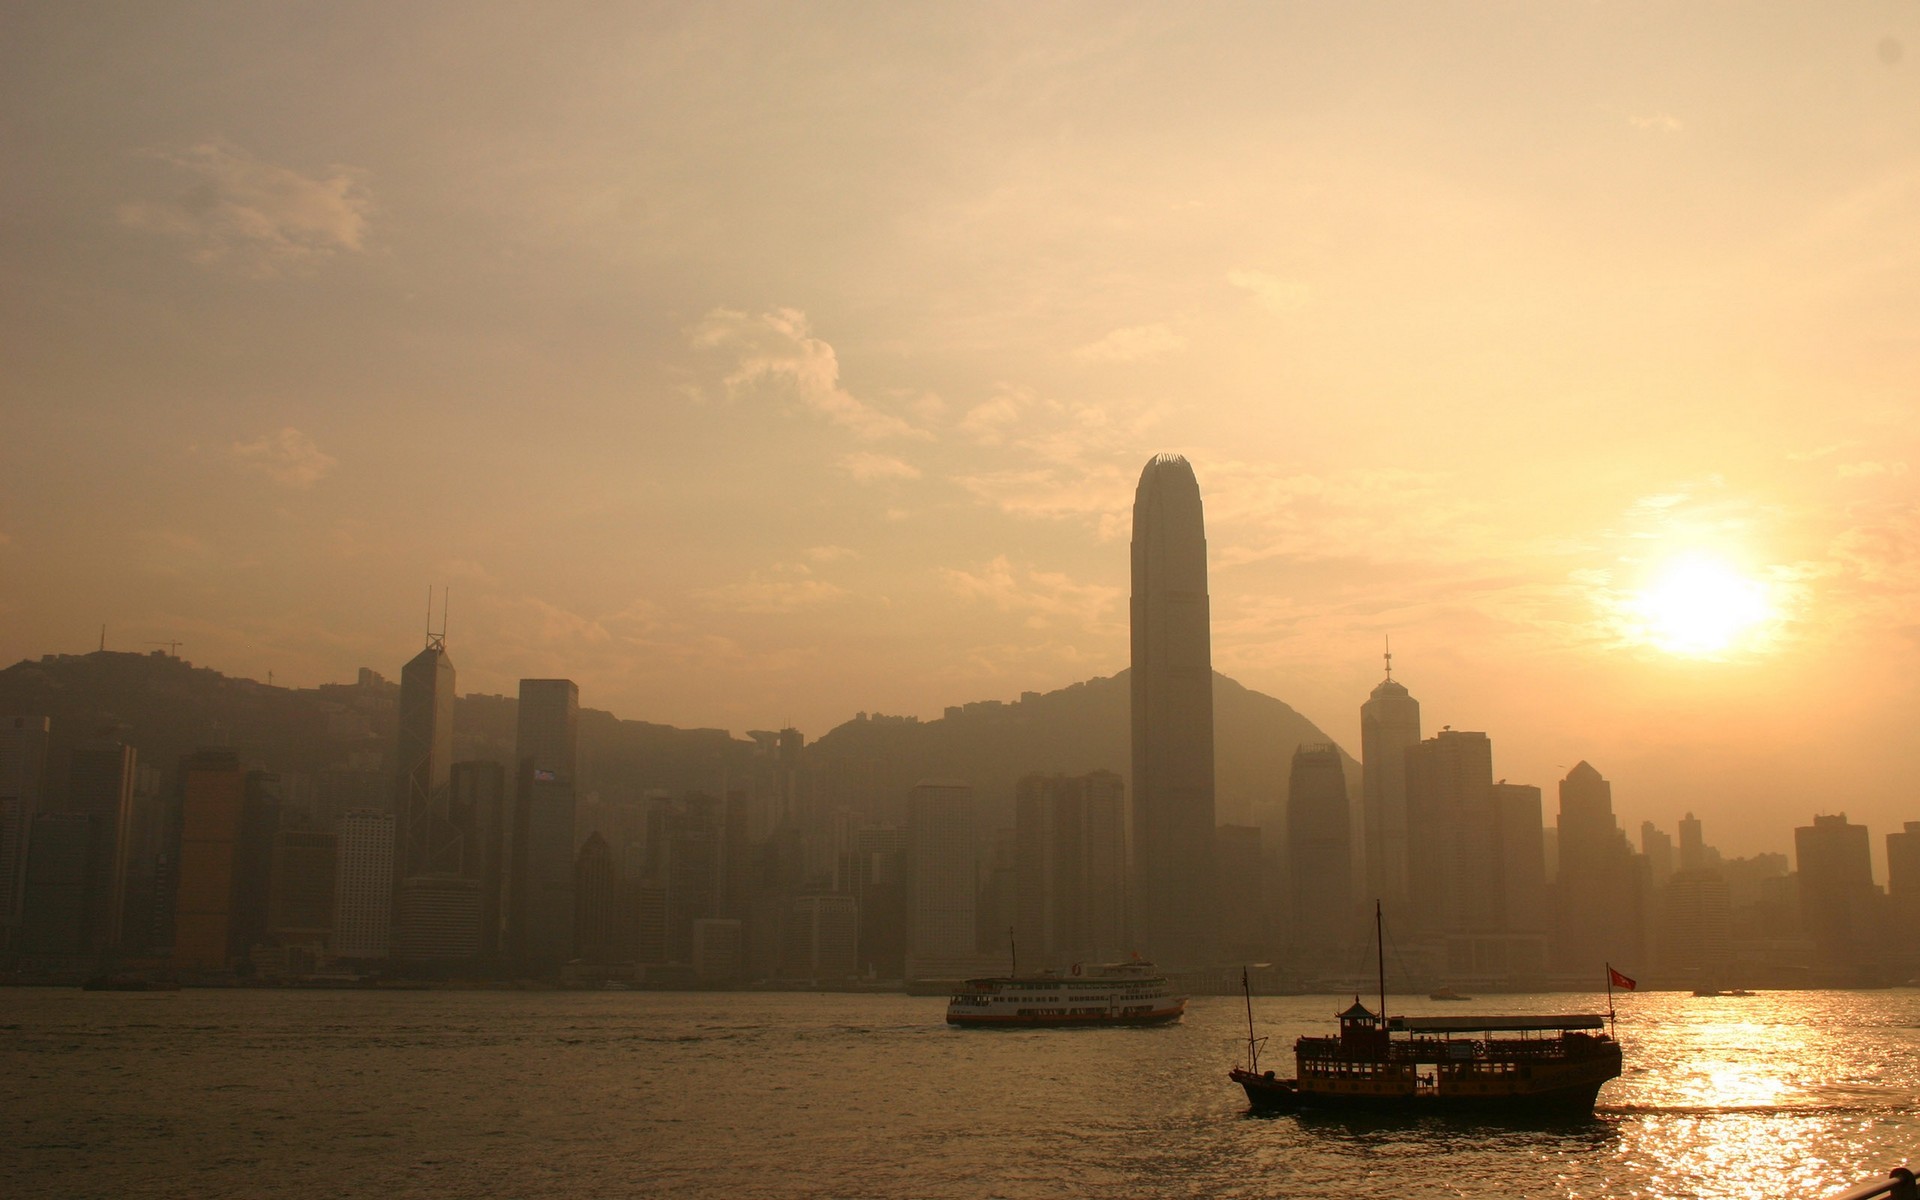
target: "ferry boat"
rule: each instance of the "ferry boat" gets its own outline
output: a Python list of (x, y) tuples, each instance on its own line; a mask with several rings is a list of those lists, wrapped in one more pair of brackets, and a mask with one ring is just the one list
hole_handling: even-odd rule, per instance
[(1049, 972), (1036, 975), (975, 978), (964, 981), (951, 995), (945, 1021), (956, 1026), (995, 1027), (1038, 1027), (1164, 1024), (1181, 1018), (1188, 998), (1177, 994), (1165, 977), (1157, 973), (1151, 963), (1137, 959), (1064, 974)]
[(1382, 960), (1380, 1011), (1371, 1011), (1358, 1000), (1338, 1016), (1337, 1036), (1303, 1036), (1294, 1043), (1296, 1076), (1287, 1079), (1260, 1068), (1259, 1053), (1264, 1040), (1255, 1036), (1250, 993), (1247, 988), (1248, 1063), (1229, 1072), (1254, 1107), (1267, 1110), (1354, 1109), (1411, 1115), (1465, 1112), (1533, 1117), (1590, 1116), (1601, 1085), (1622, 1073), (1621, 1047), (1606, 1030), (1608, 1017), (1600, 1014), (1387, 1017)]

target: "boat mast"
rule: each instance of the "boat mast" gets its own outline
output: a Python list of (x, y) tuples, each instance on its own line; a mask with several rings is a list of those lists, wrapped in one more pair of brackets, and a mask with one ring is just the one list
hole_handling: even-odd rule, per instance
[(1243, 992), (1245, 996), (1249, 1035), (1249, 1071), (1258, 1074), (1258, 1047), (1255, 1035), (1255, 1029), (1251, 1002), (1250, 985), (1247, 968), (1243, 965)]
[(1010, 969), (1009, 978), (1017, 978), (1017, 945), (1015, 939), (1015, 927), (1010, 925), (1008, 929), (1010, 954)]
[(1382, 1031), (1386, 1029), (1386, 1004), (1385, 995), (1383, 930), (1382, 919), (1381, 902), (1377, 897), (1376, 902), (1376, 950), (1380, 1008), (1379, 1014)]

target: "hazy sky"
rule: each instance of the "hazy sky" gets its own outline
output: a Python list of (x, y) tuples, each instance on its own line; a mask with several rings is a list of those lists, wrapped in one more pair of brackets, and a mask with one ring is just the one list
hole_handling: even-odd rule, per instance
[[(1216, 667), (1294, 705), (1352, 748), (1386, 633), (1429, 726), (1488, 730), (1500, 775), (1548, 788), (1582, 757), (1609, 776), (1629, 827), (1692, 807), (1729, 852), (1783, 849), (1811, 813), (1845, 811), (1875, 828), (1920, 816), (1920, 507), (1920, 4), (763, 4), (91, 4), (11, 3), (0, 20), (0, 659), (173, 638), (196, 664), (296, 685), (348, 679), (363, 664), (393, 676), (420, 644), (427, 585), (452, 585), (450, 649), (463, 691), (512, 691), (519, 676), (572, 676), (586, 705), (680, 726), (829, 728), (859, 709), (937, 717), (943, 705), (1048, 689), (1125, 667), (1131, 489), (1152, 453), (1188, 455), (1207, 505)], [(1673, 601), (1657, 582), (1676, 560), (1694, 563)]]

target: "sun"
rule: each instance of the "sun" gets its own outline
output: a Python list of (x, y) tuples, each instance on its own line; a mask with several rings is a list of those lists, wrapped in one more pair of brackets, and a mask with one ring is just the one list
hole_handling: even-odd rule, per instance
[(1748, 644), (1777, 613), (1767, 585), (1744, 575), (1724, 561), (1698, 553), (1670, 560), (1654, 575), (1646, 588), (1630, 598), (1625, 605), (1638, 640), (1677, 655), (1708, 658)]

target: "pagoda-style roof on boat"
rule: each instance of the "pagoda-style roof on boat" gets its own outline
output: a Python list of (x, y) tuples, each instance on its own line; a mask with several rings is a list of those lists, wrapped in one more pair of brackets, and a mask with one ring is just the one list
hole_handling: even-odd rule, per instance
[(1495, 1032), (1502, 1031), (1560, 1031), (1605, 1028), (1606, 1016), (1598, 1014), (1563, 1014), (1532, 1016), (1497, 1015), (1487, 1016), (1397, 1016), (1389, 1019), (1389, 1028), (1394, 1031), (1421, 1033)]
[(1368, 1009), (1357, 998), (1352, 1006), (1338, 1015), (1338, 1019), (1342, 1021), (1365, 1020), (1374, 1020), (1376, 1015)]

